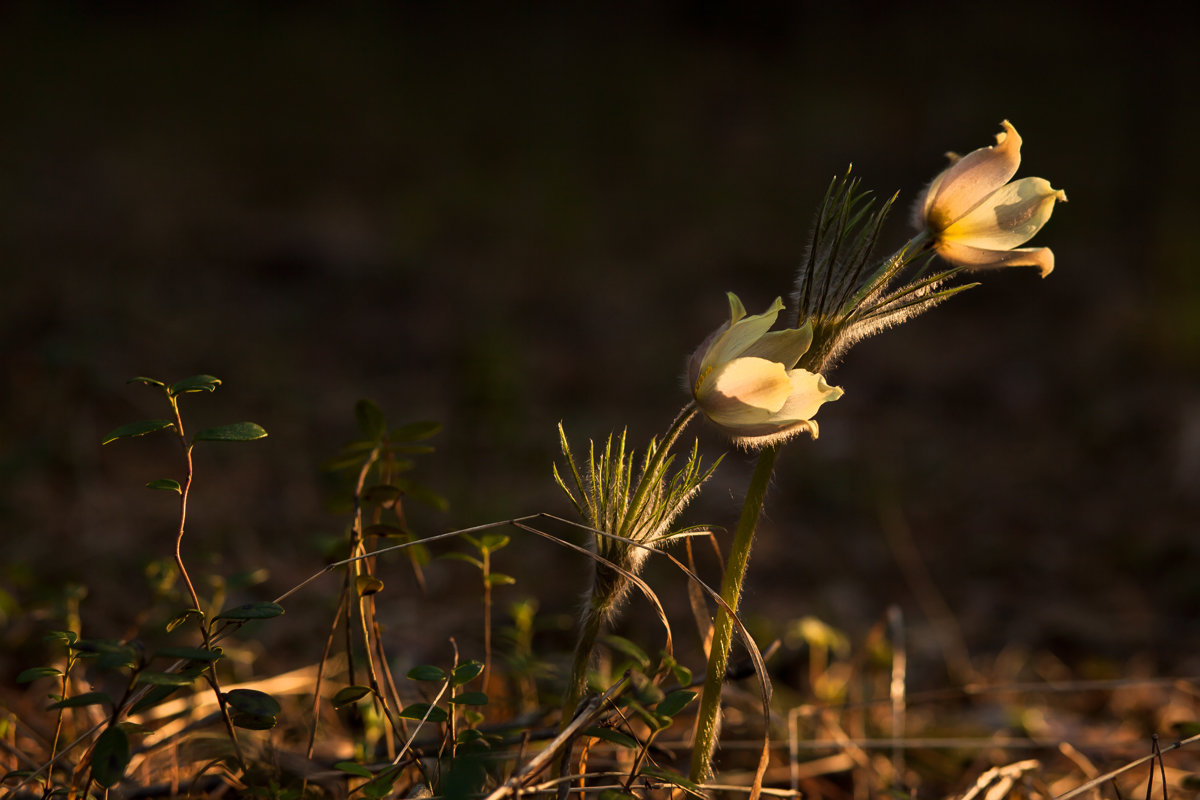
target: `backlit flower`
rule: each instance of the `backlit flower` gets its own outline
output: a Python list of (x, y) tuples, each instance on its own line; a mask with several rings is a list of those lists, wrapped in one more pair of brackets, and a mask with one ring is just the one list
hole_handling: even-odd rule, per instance
[(934, 178), (914, 208), (915, 224), (931, 233), (938, 255), (950, 263), (971, 268), (1030, 265), (1039, 267), (1043, 278), (1054, 269), (1054, 256), (1049, 248), (1024, 248), (1020, 247), (1037, 233), (1050, 217), (1056, 201), (1067, 201), (1065, 192), (1053, 189), (1046, 179), (1031, 177), (1009, 182), (1019, 167), (1022, 139), (1007, 119), (995, 145), (978, 149), (960, 158), (951, 154), (952, 164)]
[(808, 323), (799, 328), (770, 331), (784, 305), (778, 298), (764, 314), (747, 316), (743, 305), (736, 295), (729, 293), (730, 319), (710, 335), (688, 362), (688, 382), (698, 407), (719, 429), (741, 445), (758, 447), (807, 430), (815, 439), (819, 430), (812, 418), (823, 403), (835, 400), (843, 394), (842, 389), (828, 385), (823, 376), (794, 367), (812, 343), (812, 329)]

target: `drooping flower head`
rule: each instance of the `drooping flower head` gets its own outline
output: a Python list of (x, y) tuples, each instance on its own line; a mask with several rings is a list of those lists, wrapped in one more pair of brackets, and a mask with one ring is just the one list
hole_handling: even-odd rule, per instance
[(1054, 256), (1049, 248), (1026, 248), (1020, 247), (1037, 233), (1050, 217), (1056, 202), (1067, 200), (1065, 192), (1053, 189), (1046, 179), (1031, 177), (1009, 182), (1019, 168), (1022, 139), (1012, 125), (1005, 119), (995, 145), (978, 149), (960, 158), (950, 153), (951, 165), (934, 178), (914, 207), (914, 223), (933, 237), (933, 246), (941, 258), (953, 264), (975, 269), (993, 267), (1027, 265), (1038, 266), (1044, 278), (1054, 269)]
[(698, 407), (718, 429), (742, 446), (757, 447), (779, 441), (804, 430), (816, 438), (819, 429), (813, 418), (822, 404), (838, 399), (843, 393), (841, 389), (829, 385), (821, 375), (795, 367), (812, 342), (812, 328), (808, 322), (798, 328), (770, 331), (784, 305), (778, 297), (764, 314), (747, 316), (744, 306), (736, 295), (729, 293), (730, 319), (711, 334), (689, 360), (687, 380)]

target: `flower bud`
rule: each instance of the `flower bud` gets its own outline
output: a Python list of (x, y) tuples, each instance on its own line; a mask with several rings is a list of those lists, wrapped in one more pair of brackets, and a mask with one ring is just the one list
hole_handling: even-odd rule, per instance
[(809, 322), (799, 328), (770, 331), (784, 305), (778, 298), (764, 314), (747, 316), (743, 305), (736, 295), (729, 293), (730, 320), (714, 331), (688, 361), (688, 382), (697, 405), (715, 426), (742, 446), (761, 447), (805, 430), (816, 439), (818, 429), (813, 417), (823, 403), (835, 400), (843, 394), (842, 389), (828, 385), (823, 376), (794, 367), (811, 345), (812, 331)]

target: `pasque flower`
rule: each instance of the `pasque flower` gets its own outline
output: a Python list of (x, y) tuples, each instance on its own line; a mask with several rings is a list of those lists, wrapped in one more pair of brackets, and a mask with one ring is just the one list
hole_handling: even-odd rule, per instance
[(818, 428), (813, 418), (822, 404), (840, 398), (842, 389), (828, 385), (823, 376), (794, 367), (812, 343), (812, 326), (807, 323), (798, 328), (770, 331), (784, 305), (778, 297), (764, 314), (747, 316), (744, 306), (736, 295), (729, 293), (730, 319), (710, 335), (689, 360), (687, 379), (698, 407), (719, 429), (740, 445), (757, 447), (781, 440), (804, 430), (816, 439)]
[(1054, 256), (1049, 248), (1026, 248), (1020, 247), (1037, 233), (1050, 217), (1056, 202), (1066, 200), (1065, 192), (1053, 189), (1046, 179), (1030, 177), (1010, 182), (1019, 167), (1022, 139), (1012, 125), (1005, 119), (995, 145), (978, 149), (960, 158), (950, 153), (953, 164), (934, 178), (914, 207), (915, 224), (932, 235), (934, 248), (943, 259), (955, 265), (971, 268), (1030, 265), (1039, 267), (1043, 278), (1054, 269)]

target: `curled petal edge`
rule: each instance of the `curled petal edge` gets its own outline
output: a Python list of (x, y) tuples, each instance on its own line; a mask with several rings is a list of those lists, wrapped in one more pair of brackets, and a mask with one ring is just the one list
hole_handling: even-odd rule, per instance
[(1004, 130), (996, 136), (997, 144), (977, 149), (958, 159), (934, 178), (925, 194), (921, 205), (924, 222), (936, 231), (944, 230), (967, 214), (1013, 177), (1020, 165), (1022, 139), (1010, 122), (1004, 120), (1001, 124)]
[(1010, 250), (988, 250), (953, 242), (942, 242), (937, 248), (938, 255), (947, 262), (973, 270), (1020, 266), (1035, 266), (1039, 268), (1041, 277), (1046, 277), (1053, 271), (1055, 264), (1053, 252), (1048, 247), (1032, 248), (1018, 248)]

